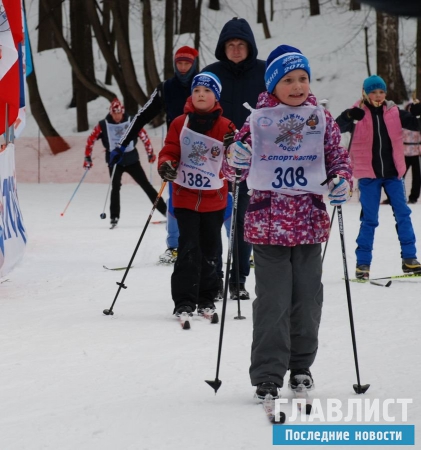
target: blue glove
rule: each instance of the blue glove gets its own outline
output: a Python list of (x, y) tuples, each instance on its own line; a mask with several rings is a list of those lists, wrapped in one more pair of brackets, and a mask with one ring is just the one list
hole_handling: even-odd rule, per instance
[(227, 161), (230, 166), (241, 169), (249, 169), (251, 162), (252, 150), (250, 146), (246, 143), (242, 143), (241, 141), (237, 141), (230, 145), (227, 150)]
[(123, 157), (124, 152), (126, 149), (126, 147), (122, 146), (118, 147), (117, 147), (110, 153), (109, 164), (107, 164), (111, 167), (121, 162)]
[(351, 197), (351, 193), (350, 186), (347, 180), (344, 179), (337, 176), (329, 182), (328, 186), (330, 193), (327, 195), (330, 200), (330, 204), (334, 206), (341, 205), (347, 202)]

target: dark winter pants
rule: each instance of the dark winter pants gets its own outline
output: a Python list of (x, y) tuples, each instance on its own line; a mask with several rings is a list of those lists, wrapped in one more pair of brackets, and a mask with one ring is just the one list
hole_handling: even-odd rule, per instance
[[(237, 212), (236, 231), (233, 249), (233, 264), (231, 269), (229, 282), (233, 284), (237, 282), (237, 267), (238, 265), (239, 283), (245, 283), (246, 279), (250, 272), (250, 257), (252, 250), (252, 245), (244, 241), (244, 219), (248, 206), (250, 197), (248, 194), (248, 189), (246, 181), (240, 182)], [(237, 257), (237, 253), (236, 246), (238, 246), (238, 259)]]
[[(112, 182), (112, 187), (110, 199), (110, 215), (111, 219), (120, 217), (120, 197), (121, 179), (124, 172), (128, 173), (134, 180), (143, 189), (150, 200), (154, 203), (158, 194), (151, 184), (149, 182), (139, 161), (127, 166), (116, 165), (116, 168)], [(160, 198), (157, 207), (157, 209), (161, 214), (166, 215), (166, 205), (162, 198)], [(113, 167), (109, 167), (109, 172), (111, 177), (113, 171)]]
[(416, 258), (415, 236), (410, 216), (411, 210), (406, 203), (403, 180), (396, 177), (391, 178), (363, 178), (359, 179), (358, 184), (360, 192), (361, 212), (360, 219), (361, 223), (359, 233), (356, 241), (357, 245), (356, 253), (357, 265), (370, 265), (372, 260), (372, 254), (375, 230), (379, 223), (378, 214), (382, 187), (384, 188), (392, 208), (396, 223), (396, 229), (401, 247), (401, 257), (405, 259)]
[(253, 303), (253, 336), (250, 372), (251, 382), (254, 386), (263, 382), (273, 382), (282, 388), (284, 377), (288, 369), (309, 368), (314, 362), (318, 347), (318, 335), (323, 299), (321, 244), (288, 247), (269, 245), (253, 245), (256, 283), (256, 298)]
[(172, 298), (175, 304), (175, 309), (181, 306), (191, 306), (194, 311), (197, 305), (213, 306), (213, 302), (218, 290), (218, 280), (216, 272), (216, 262), (218, 255), (218, 246), (224, 214), (224, 209), (219, 211), (202, 213), (182, 208), (175, 208), (174, 212), (177, 220), (179, 229), (178, 254), (171, 279)]
[(405, 161), (407, 170), (405, 176), (411, 167), (412, 169), (412, 182), (411, 191), (408, 198), (411, 203), (417, 202), (420, 195), (421, 185), (421, 156), (412, 156), (406, 157), (405, 155)]

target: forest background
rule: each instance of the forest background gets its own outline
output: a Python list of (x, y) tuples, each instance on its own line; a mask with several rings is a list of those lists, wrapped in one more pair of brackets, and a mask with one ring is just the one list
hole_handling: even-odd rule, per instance
[[(363, 79), (375, 72), (384, 78), (388, 86), (388, 98), (399, 104), (421, 97), (421, 68), (421, 32), (420, 19), (391, 16), (351, 0), (283, 0), (247, 0), (242, 2), (219, 0), (103, 0), (25, 0), (25, 4), (35, 69), (27, 78), (29, 111), (28, 116), (28, 128), (23, 137), (44, 136), (51, 154), (57, 154), (73, 147), (69, 134), (85, 136), (96, 122), (105, 116), (107, 103), (115, 97), (123, 99), (128, 114), (135, 114), (140, 106), (144, 105), (159, 82), (173, 76), (173, 53), (180, 45), (191, 45), (199, 50), (199, 69), (214, 61), (214, 52), (219, 34), (224, 23), (235, 16), (247, 18), (254, 31), (259, 50), (259, 58), (266, 59), (271, 50), (282, 43), (298, 46), (309, 58), (315, 75), (312, 81), (312, 89), (320, 99), (327, 98), (333, 114), (338, 114), (358, 98)], [(166, 131), (161, 129), (164, 117), (160, 115), (149, 125), (161, 139)], [(68, 65), (67, 85), (62, 84), (63, 70), (57, 67)], [(56, 117), (57, 103), (61, 105), (62, 117)], [(53, 86), (58, 82), (60, 76), (60, 91), (59, 96)], [(73, 133), (69, 133), (70, 120)]]

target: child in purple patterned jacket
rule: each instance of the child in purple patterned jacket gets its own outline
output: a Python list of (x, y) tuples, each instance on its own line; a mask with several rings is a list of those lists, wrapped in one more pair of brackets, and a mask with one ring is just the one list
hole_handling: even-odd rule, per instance
[[(289, 387), (294, 390), (301, 384), (307, 389), (313, 389), (313, 380), (310, 370), (316, 356), (318, 345), (318, 335), (323, 299), (321, 243), (326, 241), (329, 234), (330, 222), (322, 194), (328, 194), (332, 204), (340, 205), (350, 198), (352, 175), (350, 161), (346, 150), (340, 146), (340, 131), (330, 113), (317, 104), (316, 98), (310, 93), (310, 69), (308, 60), (298, 49), (282, 44), (272, 52), (267, 60), (265, 77), (267, 92), (260, 94), (257, 105), (227, 150), (227, 158), (222, 168), (228, 179), (234, 180), (236, 168), (243, 169), (242, 176), (252, 193), (245, 219), (245, 239), (253, 245), (255, 265), (256, 295), (253, 305), (253, 337), (250, 373), (252, 386), (257, 386), (256, 397), (264, 399), (267, 393), (278, 398), (278, 391), (283, 385), (286, 372), (290, 370)], [(332, 179), (337, 174), (340, 183), (334, 184)], [(331, 181), (326, 185), (320, 185), (327, 179)]]

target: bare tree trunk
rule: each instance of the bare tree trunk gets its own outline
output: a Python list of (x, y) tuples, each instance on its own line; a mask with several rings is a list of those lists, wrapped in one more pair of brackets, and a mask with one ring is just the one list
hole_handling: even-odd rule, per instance
[(34, 62), (33, 65), (33, 69), (30, 75), (26, 76), (26, 80), (28, 88), (28, 93), (31, 112), (41, 132), (47, 141), (53, 154), (57, 154), (70, 149), (70, 147), (67, 143), (57, 132), (51, 123), (47, 112), (43, 104), (38, 87)]
[(164, 66), (164, 80), (168, 79), (174, 75), (173, 58), (173, 49), (174, 27), (174, 12), (175, 4), (174, 0), (166, 0), (165, 7), (165, 43)]
[(320, 15), (320, 9), (319, 0), (309, 0), (310, 6), (310, 16)]
[(361, 10), (361, 5), (358, 1), (354, 0), (350, 0), (350, 8), (348, 8), (352, 11), (357, 11)]
[[(198, 0), (197, 8), (196, 9), (195, 14), (196, 18), (195, 23), (195, 31), (194, 29), (195, 34), (194, 45), (195, 49), (198, 49), (200, 46), (201, 35), (200, 30), (201, 18), (201, 14), (202, 0)], [(200, 60), (200, 54), (197, 58), (197, 70), (199, 70)]]
[[(72, 52), (69, 46), (62, 33), (61, 29), (59, 29), (56, 23), (52, 14), (50, 14), (49, 17), (51, 27), (54, 32), (56, 38), (65, 52), (68, 58), (70, 64), (76, 75), (83, 85), (89, 89), (93, 92), (110, 100), (110, 101), (115, 97), (114, 93), (102, 87), (88, 79), (84, 74), (79, 65), (75, 56)], [(48, 8), (48, 0), (39, 0), (44, 4), (45, 8)]]
[(388, 99), (393, 100), (395, 103), (400, 104), (407, 100), (408, 96), (400, 67), (399, 54), (399, 44), (398, 17), (385, 14), (379, 11), (376, 12), (377, 52), (377, 69), (378, 75), (382, 77), (385, 81), (387, 86), (387, 95)]
[[(102, 13), (103, 17), (103, 29), (109, 45), (111, 51), (114, 55), (115, 43), (115, 33), (113, 29), (110, 29), (111, 15), (110, 6), (108, 2), (103, 2), (103, 9)], [(112, 72), (107, 63), (107, 65), (105, 77), (105, 81), (104, 79), (106, 85), (112, 85)]]
[(147, 97), (138, 83), (129, 43), (127, 38), (128, 34), (126, 30), (124, 30), (124, 19), (121, 12), (119, 0), (110, 0), (111, 9), (115, 24), (116, 39), (120, 65), (124, 80), (128, 90), (137, 103), (136, 105), (130, 101), (130, 97), (124, 99), (126, 110), (131, 115), (136, 113), (139, 105), (143, 105), (147, 102)]
[(158, 71), (156, 66), (153, 42), (152, 16), (151, 11), (151, 5), (150, 0), (143, 0), (143, 22), (144, 58), (144, 68), (147, 90), (149, 96), (160, 81)]
[(175, 27), (174, 30), (174, 34), (179, 34), (179, 0), (173, 0), (175, 1), (174, 10), (175, 11), (174, 18), (174, 23)]
[(371, 76), (371, 71), (369, 57), (369, 53), (368, 36), (368, 26), (364, 27), (365, 41), (365, 45), (366, 63), (368, 76)]
[[(94, 82), (95, 80), (95, 75), (93, 57), (91, 27), (86, 13), (85, 4), (85, 0), (70, 0), (70, 21), (72, 49), (73, 53), (78, 55), (78, 62), (85, 75)], [(73, 71), (72, 73), (73, 97), (69, 107), (76, 106), (77, 110), (77, 132), (89, 130), (88, 110), (87, 106), (89, 101), (98, 97), (80, 83)]]
[(195, 0), (181, 0), (181, 10), (180, 27), (179, 34), (188, 33), (195, 33), (195, 21), (198, 19), (195, 15), (196, 11), (196, 7)]
[(420, 100), (421, 102), (421, 20), (419, 17), (417, 20), (417, 25), (416, 48), (416, 98)]
[[(104, 23), (101, 25), (96, 9), (96, 4), (95, 0), (85, 0), (87, 12), (92, 27), (98, 44), (107, 64), (107, 67), (111, 72), (116, 81), (125, 101), (132, 95), (129, 92), (124, 80), (117, 60), (113, 51), (114, 45), (110, 44), (111, 36), (108, 32), (110, 25), (107, 21), (107, 18), (104, 14)], [(132, 102), (136, 102), (133, 98)]]
[(219, 11), (220, 9), (220, 4), (219, 0), (209, 0), (209, 5), (208, 7), (209, 9)]
[(49, 4), (51, 5), (51, 8), (45, 8), (40, 1), (38, 5), (39, 14), (38, 37), (38, 41), (37, 52), (41, 52), (45, 50), (48, 50), (60, 47), (50, 26), (50, 23), (48, 19), (48, 14), (53, 14), (56, 22), (59, 28), (62, 29), (62, 0), (49, 0)]
[(257, 19), (257, 23), (262, 23), (265, 37), (267, 39), (271, 37), (268, 25), (268, 23), (265, 11), (265, 0), (258, 0)]

